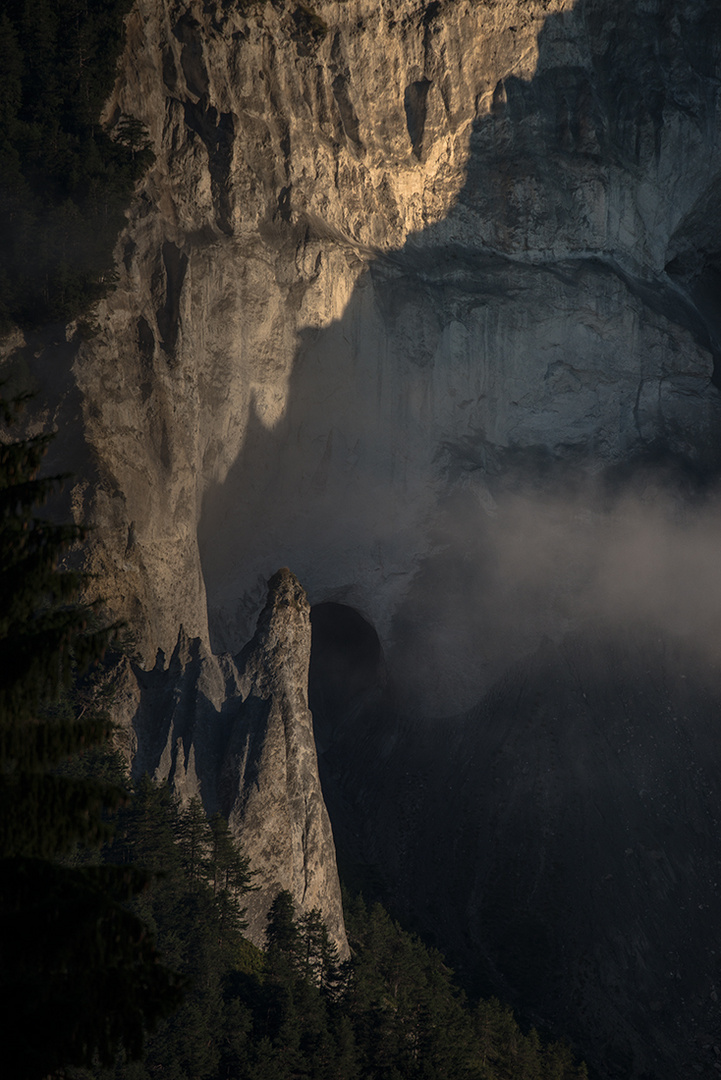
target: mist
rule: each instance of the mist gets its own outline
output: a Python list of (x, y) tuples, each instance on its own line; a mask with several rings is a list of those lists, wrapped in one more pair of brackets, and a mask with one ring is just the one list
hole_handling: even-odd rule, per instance
[(596, 625), (611, 633), (635, 627), (678, 639), (711, 666), (721, 659), (721, 494), (717, 488), (696, 494), (662, 473), (648, 473), (611, 487), (606, 476), (575, 477), (572, 482), (519, 486), (492, 494), (483, 484), (466, 483), (448, 501), (436, 530), (436, 551), (421, 563), (410, 591), (395, 620), (392, 665), (414, 711), (443, 716), (470, 707), (510, 666), (535, 650), (546, 639), (557, 641), (579, 628)]

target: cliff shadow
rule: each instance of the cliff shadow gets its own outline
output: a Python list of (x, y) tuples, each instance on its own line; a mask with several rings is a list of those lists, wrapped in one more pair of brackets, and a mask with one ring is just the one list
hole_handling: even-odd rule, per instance
[[(719, 458), (719, 398), (710, 383), (712, 358), (718, 354), (717, 308), (710, 293), (721, 240), (717, 174), (694, 178), (684, 162), (690, 193), (668, 206), (663, 186), (680, 147), (701, 153), (715, 118), (718, 31), (709, 2), (680, 7), (604, 0), (582, 0), (570, 10), (547, 17), (540, 34), (537, 72), (527, 81), (510, 75), (496, 86), (491, 109), (473, 124), (465, 185), (446, 218), (411, 236), (401, 249), (368, 257), (342, 318), (324, 328), (300, 330), (281, 419), (271, 428), (252, 406), (241, 452), (224, 481), (206, 490), (198, 532), (214, 649), (236, 649), (249, 637), (268, 576), (280, 565), (291, 565), (314, 602), (348, 603), (373, 624), (416, 709), (449, 713), (472, 701), (511, 662), (578, 615), (563, 583), (573, 563), (577, 579), (598, 575), (596, 545), (573, 525), (579, 513), (599, 510), (598, 473), (608, 470), (602, 501), (623, 467), (642, 474), (641, 489), (673, 475), (673, 490), (704, 487), (716, 476)], [(411, 153), (423, 145), (422, 87), (404, 97)], [(283, 212), (274, 225), (301, 244), (314, 227)], [(524, 515), (504, 511), (506, 496), (531, 491), (536, 501)], [(662, 221), (649, 225), (643, 186), (656, 185)], [(359, 250), (347, 239), (347, 259), (358, 262)], [(540, 549), (517, 532), (537, 532)], [(703, 243), (697, 220), (704, 208)]]

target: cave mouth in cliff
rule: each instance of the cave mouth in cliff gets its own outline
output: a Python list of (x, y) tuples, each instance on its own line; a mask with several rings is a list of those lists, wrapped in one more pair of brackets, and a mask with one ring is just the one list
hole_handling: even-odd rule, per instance
[(345, 721), (354, 717), (384, 681), (383, 675), (385, 668), (380, 640), (373, 626), (352, 607), (335, 602), (323, 602), (311, 608), (312, 639), (309, 678), (309, 703), (314, 719), (315, 736), (320, 748), (332, 738), (334, 729)]

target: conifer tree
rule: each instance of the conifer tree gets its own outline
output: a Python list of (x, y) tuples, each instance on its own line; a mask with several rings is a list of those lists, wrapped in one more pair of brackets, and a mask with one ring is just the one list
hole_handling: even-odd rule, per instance
[(299, 931), (295, 916), (295, 908), (291, 893), (287, 890), (281, 890), (275, 898), (268, 912), (266, 936), (268, 954), (280, 953), (296, 961), (299, 945)]
[[(35, 510), (64, 478), (58, 476), (42, 479), (36, 476), (49, 441), (47, 436), (0, 444), (0, 850), (6, 858), (15, 855), (42, 857), (66, 850), (74, 839), (97, 840), (101, 827), (99, 807), (112, 794), (85, 780), (55, 774), (51, 767), (64, 757), (107, 736), (109, 729), (107, 718), (92, 713), (81, 718), (57, 716), (47, 710), (69, 685), (75, 668), (82, 668), (101, 655), (109, 637), (108, 629), (88, 630), (95, 613), (76, 599), (84, 578), (80, 573), (57, 566), (69, 546), (83, 538), (83, 530), (73, 525), (56, 525), (35, 516)], [(14, 403), (0, 403), (6, 424), (13, 419)]]
[(208, 857), (212, 843), (212, 837), (207, 818), (200, 800), (196, 795), (179, 815), (178, 841), (185, 871), (192, 890), (198, 891), (201, 886), (208, 883), (210, 874)]
[(246, 909), (242, 904), (242, 896), (256, 888), (252, 883), (253, 873), (250, 869), (248, 857), (243, 855), (232, 835), (227, 820), (219, 812), (210, 817), (209, 827), (212, 838), (208, 863), (210, 876), (222, 933), (231, 928), (237, 931), (243, 930), (248, 926), (245, 919)]
[[(241, 1003), (224, 1001), (224, 985), (242, 955), (242, 895), (250, 887), (247, 860), (238, 850), (225, 821), (217, 815), (209, 823), (199, 799), (194, 799), (183, 809), (166, 783), (156, 783), (146, 775), (137, 780), (128, 805), (120, 811), (116, 837), (105, 853), (109, 860), (136, 862), (151, 872), (149, 887), (133, 901), (133, 909), (156, 932), (158, 947), (164, 959), (183, 975), (186, 997), (180, 1008), (160, 1024), (147, 1043), (142, 1063), (117, 1065), (116, 1076), (128, 1080), (141, 1080), (162, 1074), (177, 1080), (215, 1080), (219, 1075), (221, 1057), (229, 1058), (231, 1046), (243, 1048), (242, 1028), (246, 1015)], [(242, 1030), (232, 1029), (236, 1020)]]
[(320, 910), (316, 908), (306, 913), (300, 918), (298, 926), (299, 934), (299, 955), (300, 971), (302, 978), (317, 985), (321, 984), (323, 973), (323, 950), (324, 940), (327, 940), (327, 931), (323, 922)]
[[(67, 756), (108, 736), (108, 719), (91, 711), (77, 716), (68, 702), (57, 704), (75, 674), (101, 654), (109, 632), (90, 628), (96, 613), (77, 599), (84, 576), (60, 565), (68, 547), (82, 537), (82, 530), (72, 525), (55, 525), (35, 515), (61, 477), (39, 478), (37, 473), (49, 441), (46, 437), (3, 442), (0, 446), (0, 990), (5, 1028), (3, 1055), (17, 1080), (42, 1078), (64, 1065), (86, 1064), (96, 1057), (109, 1062), (120, 1045), (136, 1056), (141, 1050), (145, 1027), (178, 1001), (173, 975), (161, 966), (145, 926), (122, 906), (145, 883), (145, 876), (130, 867), (65, 866), (61, 859), (75, 842), (92, 843), (104, 835), (103, 807), (118, 800), (119, 793), (109, 785), (60, 771), (57, 766)], [(17, 403), (0, 400), (0, 410), (6, 425), (13, 421)]]

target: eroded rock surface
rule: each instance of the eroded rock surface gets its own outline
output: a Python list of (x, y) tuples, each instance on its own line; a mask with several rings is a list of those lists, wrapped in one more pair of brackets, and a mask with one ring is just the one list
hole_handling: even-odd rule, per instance
[(267, 908), (281, 889), (291, 891), (299, 913), (320, 909), (331, 937), (345, 957), (347, 950), (332, 831), (319, 782), (312, 718), (307, 703), (308, 668), (310, 656), (310, 610), (304, 591), (289, 570), (280, 570), (269, 582), (267, 601), (252, 640), (238, 657), (211, 656), (199, 639), (189, 639), (183, 630), (169, 662), (161, 655), (150, 672), (127, 662), (118, 676), (114, 716), (122, 725), (120, 740), (137, 776), (146, 772), (159, 781), (168, 781), (183, 802), (198, 795), (209, 813), (222, 811), (255, 872), (254, 884), (259, 889), (247, 896), (248, 937), (258, 946), (264, 946)]
[[(317, 3), (313, 9), (270, 3), (223, 4), (186, 0), (138, 0), (128, 19), (127, 46), (107, 115), (123, 111), (146, 123), (158, 159), (142, 185), (118, 247), (118, 287), (96, 312), (98, 336), (72, 345), (68, 386), (53, 385), (49, 421), (83, 430), (66, 464), (86, 478), (74, 490), (73, 510), (96, 525), (91, 564), (113, 609), (133, 621), (146, 660), (173, 649), (180, 623), (216, 650), (236, 651), (251, 634), (269, 572), (291, 564), (315, 602), (351, 603), (375, 624), (387, 652), (404, 668), (404, 629), (422, 600), (428, 562), (438, 550), (437, 522), (449, 499), (491, 508), (510, 456), (527, 453), (592, 469), (658, 451), (707, 469), (717, 466), (718, 393), (711, 383), (720, 325), (714, 284), (720, 244), (719, 27), (712, 1), (471, 0)], [(489, 658), (482, 678), (454, 670), (455, 708), (469, 704), (497, 672)], [(58, 351), (37, 340), (27, 355), (28, 368), (45, 383)], [(448, 621), (439, 628), (434, 666), (452, 665), (459, 644)], [(417, 701), (436, 711), (441, 704), (428, 683)]]

